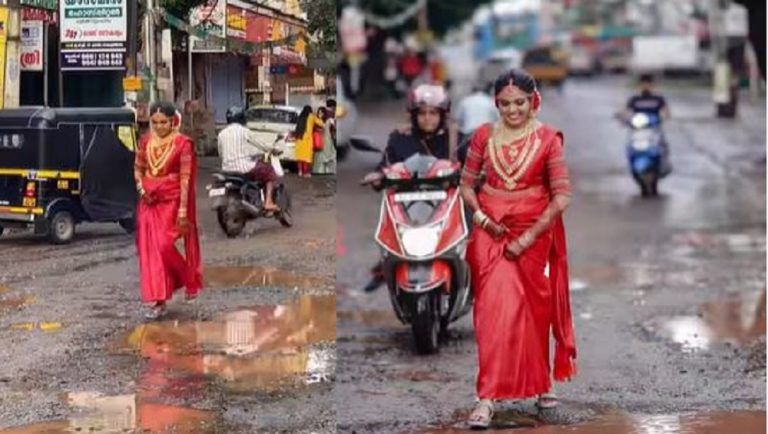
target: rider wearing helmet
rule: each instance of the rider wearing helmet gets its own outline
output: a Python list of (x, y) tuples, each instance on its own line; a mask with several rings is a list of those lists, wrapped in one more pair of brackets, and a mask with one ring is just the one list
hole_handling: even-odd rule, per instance
[(245, 112), (241, 107), (233, 106), (227, 110), (226, 117), (228, 125), (218, 134), (218, 149), (222, 162), (222, 171), (239, 173), (246, 176), (251, 180), (265, 184), (265, 199), (264, 210), (274, 211), (279, 210), (273, 199), (274, 183), (278, 178), (271, 164), (266, 163), (263, 157), (272, 153), (277, 153), (276, 142), (270, 145), (263, 142), (250, 130), (245, 126), (246, 122)]
[(450, 101), (446, 91), (442, 86), (434, 85), (420, 85), (410, 92), (408, 96), (407, 108), (410, 118), (410, 124), (404, 128), (394, 130), (389, 137), (386, 149), (379, 168), (403, 161), (416, 154), (432, 155), (440, 159), (450, 159), (449, 135), (447, 126), (450, 110)]
[[(381, 169), (396, 163), (404, 161), (415, 154), (431, 155), (439, 159), (451, 159), (453, 152), (450, 144), (448, 127), (450, 111), (450, 101), (444, 87), (437, 85), (420, 85), (408, 94), (407, 110), (410, 116), (410, 124), (402, 128), (396, 129), (390, 134), (387, 145), (377, 171), (367, 175), (363, 182), (367, 183), (378, 184), (382, 177)], [(374, 291), (385, 282), (380, 263), (372, 269), (373, 277), (363, 289), (367, 292)]]

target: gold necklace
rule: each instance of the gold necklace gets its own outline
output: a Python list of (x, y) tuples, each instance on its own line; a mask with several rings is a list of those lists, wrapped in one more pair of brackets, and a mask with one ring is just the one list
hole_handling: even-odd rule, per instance
[[(489, 152), (490, 160), (495, 171), (504, 182), (506, 187), (511, 190), (516, 186), (520, 179), (527, 171), (535, 156), (540, 148), (541, 142), (538, 136), (538, 123), (535, 124), (531, 123), (530, 127), (526, 127), (528, 135), (521, 133), (518, 139), (525, 136), (525, 141), (521, 147), (522, 155), (519, 155), (512, 163), (508, 163), (504, 157), (503, 152), (505, 145), (496, 139), (496, 134), (492, 134), (489, 145)], [(514, 146), (514, 144), (510, 144), (507, 146)]]
[(175, 134), (170, 134), (164, 138), (159, 138), (153, 134), (147, 150), (147, 157), (150, 173), (154, 177), (158, 176), (166, 164), (173, 150), (173, 143), (175, 138)]

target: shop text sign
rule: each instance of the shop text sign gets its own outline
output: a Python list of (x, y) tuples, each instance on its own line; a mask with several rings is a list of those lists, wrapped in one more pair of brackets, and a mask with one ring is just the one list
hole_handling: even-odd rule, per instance
[(22, 71), (43, 71), (44, 25), (43, 21), (22, 21), (21, 30), (21, 47), (20, 66)]
[(127, 37), (127, 4), (127, 0), (59, 0), (59, 15), (61, 38), (61, 70), (95, 70), (124, 69)]
[(227, 34), (227, 8), (226, 1), (222, 0), (208, 0), (202, 5), (192, 10), (190, 14), (190, 24), (194, 27), (201, 30), (210, 36), (218, 37), (222, 39), (216, 40), (209, 38), (199, 38), (195, 36), (191, 36), (191, 47), (193, 52), (226, 52), (226, 46), (223, 40)]

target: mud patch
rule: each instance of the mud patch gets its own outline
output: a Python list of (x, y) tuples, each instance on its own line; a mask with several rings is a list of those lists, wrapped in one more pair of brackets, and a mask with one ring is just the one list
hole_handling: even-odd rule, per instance
[(330, 381), (335, 369), (335, 350), (331, 348), (336, 336), (335, 296), (305, 296), (288, 305), (260, 306), (228, 313), (210, 321), (149, 323), (137, 327), (127, 339), (129, 347), (154, 363), (164, 366), (157, 371), (164, 376), (200, 376), (222, 382), (231, 392), (270, 392), (286, 388)]
[(30, 305), (36, 303), (36, 297), (26, 297), (24, 298), (20, 298), (0, 299), (0, 312), (7, 310), (17, 310)]
[(400, 327), (402, 325), (396, 317), (394, 312), (383, 310), (344, 310), (337, 312), (337, 317), (340, 322), (350, 322), (366, 326), (367, 327)]
[(215, 288), (248, 287), (276, 287), (292, 289), (316, 289), (334, 284), (331, 279), (311, 276), (303, 276), (275, 268), (263, 267), (239, 267), (217, 266), (209, 266), (204, 268), (204, 281), (206, 287)]
[(411, 369), (406, 371), (392, 373), (387, 376), (393, 380), (415, 382), (435, 382), (446, 383), (453, 380), (454, 376), (444, 372)]
[(723, 299), (703, 304), (699, 309), (697, 315), (672, 317), (653, 320), (644, 325), (645, 330), (652, 334), (673, 342), (681, 346), (684, 351), (689, 352), (709, 349), (716, 344), (728, 344), (740, 347), (748, 345), (761, 338), (765, 339), (766, 329), (766, 290), (758, 293), (746, 294), (731, 294)]
[(127, 432), (173, 432), (196, 433), (211, 433), (215, 431), (214, 424), (216, 417), (213, 412), (173, 406), (148, 401), (137, 395), (105, 396), (92, 392), (70, 393), (65, 398), (72, 409), (85, 414), (61, 421), (48, 422), (0, 431), (4, 434), (19, 434), (91, 432), (106, 432), (110, 433)]

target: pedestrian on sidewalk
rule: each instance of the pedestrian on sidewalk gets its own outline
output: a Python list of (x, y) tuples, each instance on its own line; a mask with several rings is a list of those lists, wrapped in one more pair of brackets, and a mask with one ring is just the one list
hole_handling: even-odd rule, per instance
[(333, 141), (332, 130), (334, 123), (332, 112), (327, 107), (319, 107), (317, 114), (318, 118), (324, 122), (324, 126), (321, 128), (315, 127), (315, 143), (320, 142), (320, 150), (316, 145), (313, 157), (312, 173), (319, 175), (328, 175), (336, 173), (336, 148)]
[[(194, 145), (190, 138), (179, 133), (180, 118), (172, 103), (160, 102), (151, 105), (151, 129), (140, 141), (135, 161), (134, 175), (140, 199), (138, 205), (136, 238), (139, 263), (142, 302), (148, 305), (147, 318), (155, 319), (165, 313), (167, 301), (172, 298), (173, 292), (182, 286), (186, 287), (186, 298), (190, 301), (196, 298), (202, 286), (201, 257), (197, 228), (195, 194), (197, 167)], [(184, 245), (184, 256), (177, 250), (175, 244), (180, 238)]]
[(315, 141), (315, 127), (322, 129), (324, 125), (321, 119), (314, 114), (311, 106), (305, 105), (299, 116), (294, 134), (296, 138), (295, 147), (295, 155), (298, 162), (298, 168), (299, 176), (304, 177), (311, 177), (311, 173), (313, 161), (313, 155), (318, 145)]
[[(542, 101), (532, 76), (521, 70), (513, 70), (498, 77), (494, 86), (495, 99), (501, 120), (480, 126), (471, 139), (461, 182), (462, 195), (473, 213), (473, 222), (480, 229), (471, 232), (468, 248), (468, 258), (474, 282), (474, 323), (478, 348), (479, 369), (476, 387), (478, 402), (467, 423), (476, 428), (489, 428), (494, 412), (494, 400), (517, 400), (537, 396), (539, 408), (552, 408), (558, 400), (551, 392), (551, 378), (564, 382), (576, 374), (576, 352), (569, 298), (566, 241), (561, 215), (570, 203), (571, 188), (563, 154), (563, 137), (560, 131), (537, 120), (536, 115)], [(550, 326), (555, 339), (554, 367), (550, 371), (549, 336)], [(481, 172), (486, 173), (477, 193)], [(544, 272), (549, 263), (549, 278)]]

